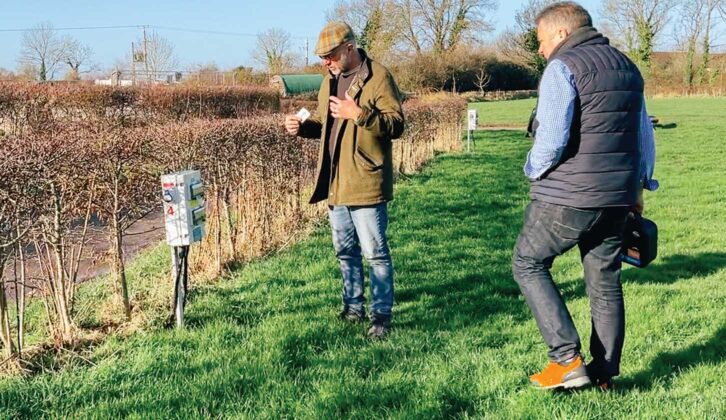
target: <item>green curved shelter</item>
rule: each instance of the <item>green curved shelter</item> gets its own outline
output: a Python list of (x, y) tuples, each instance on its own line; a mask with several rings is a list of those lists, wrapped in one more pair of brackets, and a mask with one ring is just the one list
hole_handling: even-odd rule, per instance
[(277, 87), (283, 97), (293, 96), (314, 93), (319, 91), (323, 78), (322, 74), (290, 74), (286, 75), (279, 75), (272, 77), (271, 84)]

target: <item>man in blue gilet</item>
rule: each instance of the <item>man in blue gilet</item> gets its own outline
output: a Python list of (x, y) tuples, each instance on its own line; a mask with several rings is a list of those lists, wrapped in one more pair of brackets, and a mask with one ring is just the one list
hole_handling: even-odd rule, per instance
[[(621, 263), (619, 258), (624, 226), (629, 211), (643, 212), (642, 189), (655, 190), (659, 184), (652, 178), (655, 154), (652, 126), (645, 108), (642, 76), (631, 60), (609, 44), (609, 40), (593, 28), (590, 14), (576, 2), (559, 2), (544, 8), (536, 18), (539, 51), (548, 61), (540, 83), (538, 103), (531, 128), (534, 141), (523, 170), (531, 183), (531, 202), (525, 210), (524, 224), (514, 249), (513, 274), (535, 318), (542, 336), (549, 349), (549, 364), (543, 371), (530, 377), (531, 383), (538, 388), (577, 388), (594, 383), (602, 389), (612, 389), (612, 377), (618, 375), (624, 339), (624, 305), (620, 277)], [(590, 345), (591, 362), (586, 365), (580, 352), (581, 342), (569, 312), (550, 274), (554, 259), (575, 246), (579, 248), (591, 308), (592, 326)]]

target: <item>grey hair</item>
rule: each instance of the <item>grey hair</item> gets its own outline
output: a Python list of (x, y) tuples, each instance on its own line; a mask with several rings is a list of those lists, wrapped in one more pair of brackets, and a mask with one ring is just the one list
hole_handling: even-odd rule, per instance
[(581, 27), (592, 26), (592, 18), (588, 11), (579, 4), (571, 1), (564, 1), (555, 3), (546, 7), (537, 14), (535, 20), (536, 26), (545, 25), (551, 27), (562, 27), (567, 29), (571, 32)]

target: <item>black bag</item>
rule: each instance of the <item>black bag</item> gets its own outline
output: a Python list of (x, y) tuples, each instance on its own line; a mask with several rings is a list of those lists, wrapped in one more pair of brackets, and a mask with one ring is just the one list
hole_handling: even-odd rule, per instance
[(531, 112), (528, 122), (527, 128), (525, 136), (534, 139), (536, 134), (536, 129), (535, 124), (537, 107), (535, 104), (535, 106)]
[(657, 257), (657, 249), (658, 231), (657, 226), (654, 222), (636, 213), (631, 217), (629, 215), (626, 222), (620, 259), (624, 262), (640, 268), (645, 267)]

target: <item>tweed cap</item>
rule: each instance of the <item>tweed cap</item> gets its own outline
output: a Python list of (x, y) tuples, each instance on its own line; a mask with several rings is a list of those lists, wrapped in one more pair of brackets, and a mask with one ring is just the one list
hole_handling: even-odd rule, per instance
[(329, 54), (337, 47), (346, 42), (354, 41), (355, 37), (352, 28), (347, 24), (343, 22), (337, 22), (333, 21), (328, 23), (320, 32), (315, 49), (315, 54), (319, 56), (324, 56)]

